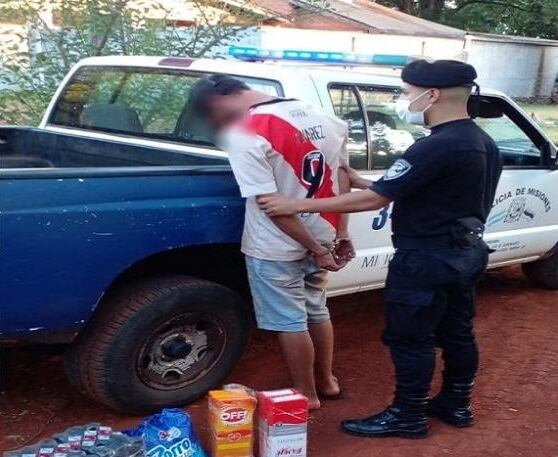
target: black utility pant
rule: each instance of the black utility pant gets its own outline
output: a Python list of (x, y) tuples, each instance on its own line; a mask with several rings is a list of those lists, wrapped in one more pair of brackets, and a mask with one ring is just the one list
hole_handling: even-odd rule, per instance
[(445, 367), (443, 374), (445, 383), (469, 383), (473, 381), (478, 367), (478, 350), (473, 330), (473, 319), (475, 315), (475, 286), (487, 266), (488, 258), (488, 247), (481, 241), (478, 245), (468, 248), (418, 249), (398, 249), (389, 266), (386, 288), (386, 300), (385, 309), (386, 325), (383, 335), (383, 341), (389, 347), (396, 370), (396, 402), (426, 397), (429, 392), (435, 366), (435, 345), (442, 348)]

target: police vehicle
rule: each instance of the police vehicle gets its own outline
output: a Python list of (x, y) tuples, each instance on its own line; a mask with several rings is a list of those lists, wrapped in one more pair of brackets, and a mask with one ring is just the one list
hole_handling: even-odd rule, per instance
[[(245, 79), (253, 88), (278, 96), (304, 99), (347, 121), (349, 128), (349, 150), (351, 165), (369, 179), (378, 179), (416, 139), (428, 134), (427, 130), (402, 122), (395, 113), (394, 102), (398, 96), (400, 80), (395, 69), (409, 62), (407, 56), (367, 55), (332, 52), (282, 51), (235, 47), (228, 52), (239, 60), (262, 62), (256, 63), (217, 60), (161, 59), (146, 57), (110, 57), (85, 59), (66, 78), (43, 120), (41, 127), (51, 130), (144, 145), (156, 146), (157, 140), (148, 138), (161, 133), (157, 131), (133, 135), (134, 131), (108, 134), (102, 125), (77, 130), (63, 122), (52, 122), (51, 111), (56, 108), (57, 100), (73, 88), (72, 80), (100, 75), (102, 84), (109, 84), (125, 72), (132, 81), (128, 90), (132, 90), (134, 79), (154, 80), (154, 89), (170, 90), (181, 102), (187, 98), (188, 87), (200, 76), (209, 73), (225, 73)], [(491, 268), (522, 262), (526, 275), (546, 287), (558, 288), (558, 243), (558, 177), (555, 146), (544, 132), (520, 107), (504, 94), (487, 88), (482, 88), (481, 112), (475, 121), (494, 138), (502, 152), (505, 168), (487, 226), (486, 241), (495, 252), (491, 257)], [(382, 287), (391, 253), (390, 207), (378, 212), (352, 215), (350, 226), (358, 256), (347, 269), (331, 276), (330, 291), (334, 295)], [(182, 152), (193, 151), (213, 156), (227, 156), (204, 142), (203, 134), (198, 139), (195, 127), (179, 142)], [(136, 105), (147, 105), (136, 110), (141, 118), (156, 105), (157, 95), (137, 92), (129, 102), (132, 111)], [(172, 82), (166, 80), (178, 70), (184, 76)], [(360, 66), (372, 65), (376, 72), (358, 70)], [(168, 116), (172, 113), (155, 113), (150, 116)], [(164, 120), (148, 119), (150, 125)]]
[[(117, 56), (88, 58), (78, 63), (61, 83), (39, 127), (0, 127), (0, 209), (2, 213), (0, 280), (0, 344), (19, 344), (23, 342), (71, 343), (65, 360), (68, 377), (83, 393), (119, 410), (143, 412), (192, 400), (223, 381), (242, 353), (249, 330), (243, 260), (239, 250), (244, 208), (224, 152), (215, 147), (203, 124), (188, 110), (187, 99), (194, 82), (206, 74), (225, 73), (241, 78), (254, 88), (275, 96), (304, 99), (347, 121), (349, 134), (348, 150), (352, 166), (369, 179), (379, 179), (414, 141), (430, 133), (425, 129), (404, 123), (394, 113), (400, 82), (398, 69), (410, 61), (406, 56), (349, 54), (330, 52), (274, 51), (235, 47), (230, 50), (233, 60)], [(486, 227), (485, 240), (495, 252), (490, 257), (490, 268), (521, 263), (527, 276), (539, 285), (558, 290), (558, 187), (557, 148), (535, 122), (505, 94), (482, 87), (476, 122), (496, 140), (506, 164)], [(389, 208), (350, 216), (350, 229), (358, 255), (345, 269), (331, 275), (329, 294), (338, 295), (383, 287), (392, 250)], [(390, 173), (405, 172), (392, 167)]]

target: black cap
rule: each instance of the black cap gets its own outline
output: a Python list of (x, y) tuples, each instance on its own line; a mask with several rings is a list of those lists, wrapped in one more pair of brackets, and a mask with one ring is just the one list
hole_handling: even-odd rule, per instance
[(441, 88), (445, 88), (461, 86), (472, 86), (476, 85), (477, 72), (473, 66), (463, 62), (451, 60), (438, 60), (433, 62), (429, 62), (425, 60), (417, 60), (406, 65), (403, 70), (401, 77), (403, 81), (409, 84), (420, 87)]

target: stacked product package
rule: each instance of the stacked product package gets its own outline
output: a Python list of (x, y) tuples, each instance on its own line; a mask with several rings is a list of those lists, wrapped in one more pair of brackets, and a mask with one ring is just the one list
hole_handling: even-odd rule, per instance
[(292, 388), (279, 390), (260, 392), (258, 396), (259, 418), (259, 441), (260, 457), (280, 457), (284, 456), (297, 457), (306, 457), (307, 453), (308, 398)]
[(106, 426), (96, 423), (71, 427), (62, 433), (57, 434), (34, 445), (5, 453), (5, 457), (145, 457), (144, 441), (140, 438), (132, 438), (124, 434), (113, 431), (111, 427)]
[[(259, 457), (307, 457), (307, 449), (308, 399), (295, 389), (272, 390), (257, 393)], [(211, 457), (253, 457), (254, 427), (254, 420), (256, 404), (256, 393), (243, 386), (233, 385), (235, 387), (225, 386), (224, 390), (212, 391), (208, 395), (209, 422), (211, 437)]]
[(211, 457), (253, 457), (253, 422), (256, 406), (256, 398), (247, 388), (241, 387), (228, 387), (223, 390), (211, 391), (208, 396), (209, 422), (211, 433)]
[[(211, 457), (254, 457), (254, 418), (258, 415), (259, 457), (307, 457), (307, 447), (308, 399), (295, 389), (286, 389), (256, 393), (246, 387), (234, 384), (224, 386), (223, 390), (211, 391), (208, 396)], [(95, 423), (73, 427), (31, 446), (4, 453), (5, 457), (207, 457), (195, 432), (191, 416), (179, 409), (165, 409), (159, 413), (145, 418), (136, 428), (122, 432), (113, 431), (111, 427)]]

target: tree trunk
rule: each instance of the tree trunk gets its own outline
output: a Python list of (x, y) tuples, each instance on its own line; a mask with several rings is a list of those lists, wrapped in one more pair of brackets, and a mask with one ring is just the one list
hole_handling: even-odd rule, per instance
[(403, 12), (409, 14), (414, 14), (415, 12), (414, 3), (416, 2), (413, 0), (398, 0), (397, 3), (398, 9)]
[(445, 0), (419, 0), (419, 16), (432, 20), (436, 20), (440, 18), (443, 12), (445, 5)]

